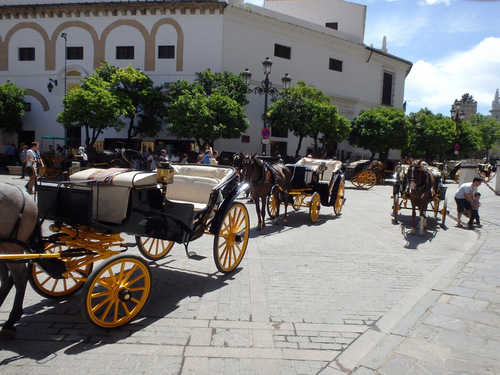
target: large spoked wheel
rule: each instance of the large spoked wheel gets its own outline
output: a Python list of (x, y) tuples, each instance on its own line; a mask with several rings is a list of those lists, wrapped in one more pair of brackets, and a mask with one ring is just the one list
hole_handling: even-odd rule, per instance
[(121, 254), (108, 259), (97, 267), (85, 284), (82, 296), (83, 314), (87, 321), (98, 327), (105, 328), (117, 328), (129, 322), (139, 314), (150, 298), (152, 286), (152, 274), (147, 262), (140, 257), (125, 254)]
[(272, 188), (270, 193), (267, 199), (267, 210), (269, 217), (275, 219), (278, 215), (278, 207), (280, 203), (280, 201), (276, 198), (276, 194), (279, 198), (279, 192), (276, 192), (277, 187), (273, 187), (275, 188)]
[(398, 220), (398, 215), (400, 208), (400, 197), (399, 192), (393, 194), (393, 220), (396, 221)]
[[(28, 263), (29, 277), (29, 282), (33, 289), (41, 296), (53, 299), (59, 299), (71, 296), (82, 288), (88, 276), (92, 271), (93, 267), (93, 263), (89, 263), (82, 266), (69, 273), (68, 277), (59, 279), (51, 277), (40, 268), (32, 263)], [(45, 253), (58, 253), (68, 248), (65, 245), (49, 243), (45, 247)], [(63, 258), (62, 260), (65, 264), (66, 270), (74, 268), (74, 263), (78, 261), (78, 258)], [(48, 259), (46, 260), (50, 262), (52, 260)]]
[(249, 230), (250, 224), (248, 211), (244, 205), (240, 203), (233, 203), (224, 217), (219, 230), (214, 239), (214, 259), (218, 270), (223, 273), (228, 273), (234, 270), (240, 263), (246, 251), (249, 237)]
[(136, 236), (136, 240), (137, 246), (141, 254), (146, 258), (154, 261), (162, 258), (166, 256), (170, 251), (175, 243), (176, 242), (149, 237), (144, 237)]
[[(345, 201), (345, 183), (343, 178), (339, 183), (337, 194), (335, 201), (334, 207), (334, 213), (339, 216), (341, 212)], [(333, 190), (329, 193), (332, 195), (335, 189), (331, 189)]]
[(309, 208), (309, 212), (310, 216), (312, 222), (316, 222), (319, 217), (319, 214), (321, 206), (321, 200), (320, 196), (316, 191), (312, 196)]
[(359, 181), (362, 188), (365, 189), (370, 189), (376, 184), (377, 180), (377, 178), (374, 172), (370, 170), (366, 170), (366, 171), (361, 172), (359, 178), (358, 176), (358, 181)]
[(297, 211), (301, 208), (304, 203), (305, 198), (306, 196), (302, 194), (298, 194), (293, 196), (293, 202), (292, 206), (295, 211)]
[(351, 183), (356, 187), (361, 187), (360, 180), (359, 182), (360, 173), (359, 173), (355, 175), (354, 175), (351, 180)]

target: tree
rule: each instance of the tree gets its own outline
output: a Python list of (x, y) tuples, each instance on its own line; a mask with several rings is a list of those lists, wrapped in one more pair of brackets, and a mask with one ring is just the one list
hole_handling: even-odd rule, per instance
[(20, 88), (9, 80), (5, 83), (0, 85), (0, 128), (3, 128), (5, 133), (15, 133), (22, 130), (22, 119), (25, 113), (25, 107), (24, 98), (27, 91)]
[(359, 115), (353, 122), (353, 128), (349, 137), (350, 143), (368, 150), (372, 153), (371, 158), (372, 160), (377, 152), (380, 160), (386, 160), (390, 149), (406, 150), (408, 143), (408, 128), (409, 124), (408, 119), (405, 115), (404, 110), (395, 108), (385, 107), (361, 111)]
[(192, 83), (185, 81), (179, 81), (171, 86), (168, 97), (168, 105), (166, 119), (170, 133), (180, 138), (194, 138), (200, 149), (204, 150), (208, 145), (213, 146), (215, 140), (221, 138), (230, 139), (237, 138), (248, 129), (249, 123), (243, 107), (247, 102), (245, 94), (247, 89), (241, 78), (227, 72), (221, 73), (212, 73), (209, 69), (197, 74), (197, 79)]
[(350, 130), (350, 126), (347, 121), (340, 116), (336, 107), (329, 104), (330, 100), (329, 96), (320, 90), (313, 87), (307, 86), (305, 82), (301, 80), (295, 85), (288, 89), (282, 97), (275, 100), (273, 104), (269, 107), (267, 114), (267, 120), (271, 126), (292, 131), (294, 135), (299, 138), (298, 146), (295, 152), (295, 157), (299, 156), (300, 151), (304, 137), (309, 136), (313, 138), (315, 150), (319, 150), (318, 143), (321, 134), (323, 134), (322, 140), (323, 144), (331, 142), (341, 142), (346, 138)]
[(481, 114), (475, 114), (470, 116), (470, 121), (472, 125), (475, 129), (478, 137), (480, 149), (485, 151), (486, 162), (489, 158), (489, 150), (496, 148), (496, 143), (500, 141), (500, 122), (493, 117), (489, 116), (485, 116)]
[(84, 78), (82, 86), (69, 91), (63, 98), (63, 102), (65, 106), (65, 111), (59, 114), (56, 120), (65, 127), (83, 127), (85, 130), (85, 144), (88, 149), (93, 150), (93, 146), (98, 137), (106, 129), (113, 128), (118, 132), (125, 126), (120, 117), (126, 113), (121, 103), (111, 89), (111, 83), (105, 80), (100, 75), (99, 69), (91, 76)]
[(409, 128), (409, 143), (408, 154), (412, 157), (421, 157), (428, 161), (431, 161), (438, 156), (447, 155), (453, 150), (453, 146), (457, 138), (456, 131), (456, 124), (449, 118), (445, 117), (441, 114), (434, 115), (429, 109), (425, 108), (416, 113), (410, 113), (409, 118), (410, 125)]
[(110, 89), (113, 95), (117, 96), (120, 103), (125, 112), (124, 115), (128, 120), (127, 138), (131, 139), (139, 135), (155, 137), (161, 129), (163, 119), (166, 113), (166, 97), (164, 96), (162, 87), (154, 87), (152, 80), (139, 69), (135, 69), (131, 66), (124, 68), (116, 68), (105, 61), (95, 73), (105, 81), (111, 83)]

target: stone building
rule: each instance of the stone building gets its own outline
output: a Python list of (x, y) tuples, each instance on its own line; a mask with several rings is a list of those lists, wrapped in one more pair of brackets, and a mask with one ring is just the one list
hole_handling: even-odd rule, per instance
[[(412, 66), (410, 62), (387, 53), (386, 43), (379, 49), (364, 44), (366, 6), (340, 0), (313, 0), (283, 1), (269, 0), (261, 7), (234, 1), (201, 0), (197, 1), (123, 1), (97, 0), (85, 2), (77, 0), (0, 0), (0, 84), (10, 80), (28, 92), (23, 130), (16, 142), (38, 140), (44, 136), (65, 137), (65, 130), (54, 118), (63, 110), (62, 98), (65, 93), (80, 85), (80, 80), (91, 73), (105, 60), (118, 67), (132, 66), (142, 70), (158, 85), (166, 85), (179, 79), (194, 80), (195, 74), (208, 68), (215, 72), (227, 71), (238, 74), (248, 68), (252, 73), (251, 87), (259, 85), (264, 78), (262, 62), (268, 56), (273, 62), (270, 78), (276, 88), (281, 89), (281, 77), (288, 73), (294, 82), (301, 80), (327, 93), (342, 115), (351, 121), (364, 109), (383, 105), (403, 108), (405, 80)], [(261, 96), (249, 94), (246, 112), (252, 127), (240, 139), (218, 140), (214, 146), (220, 151), (234, 151), (255, 152), (261, 150), (264, 100)], [(291, 155), (299, 142), (292, 134), (270, 137), (271, 148)], [(163, 130), (155, 139), (141, 139), (136, 141), (154, 141), (157, 148), (172, 144), (174, 148), (187, 146)], [(363, 153), (344, 142), (336, 148), (336, 156), (342, 159), (352, 152)], [(126, 138), (126, 133), (109, 130), (102, 137), (102, 142)], [(304, 139), (301, 154), (305, 154), (313, 141)]]

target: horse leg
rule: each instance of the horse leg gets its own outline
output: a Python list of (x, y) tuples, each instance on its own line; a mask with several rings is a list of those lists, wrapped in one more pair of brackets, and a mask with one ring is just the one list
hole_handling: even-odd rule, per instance
[(425, 214), (425, 211), (421, 210), (423, 211), (420, 211), (420, 228), (419, 235), (421, 236), (425, 236), (425, 229), (427, 226), (427, 222)]
[(276, 216), (274, 219), (273, 224), (278, 226), (279, 222), (280, 208), (281, 204), (280, 197), (280, 189), (278, 188), (274, 188), (273, 190), (272, 188), (272, 193), (274, 196), (276, 204), (277, 211), (276, 212)]
[(260, 201), (256, 194), (255, 195), (252, 191), (251, 193), (251, 197), (254, 202), (256, 210), (257, 218), (258, 221), (256, 229), (260, 231), (261, 229), (262, 223), (261, 218)]
[[(23, 304), (28, 278), (28, 270), (25, 264), (11, 264), (9, 268), (12, 274), (9, 276), (5, 266), (3, 267), (1, 272), (2, 284), (0, 295), (0, 305), (3, 303), (12, 286), (15, 285), (16, 291), (12, 310), (7, 321), (4, 324), (0, 333), (0, 341), (10, 340), (13, 337), (15, 330), (14, 324), (20, 319), (23, 313)], [(4, 280), (7, 281), (6, 289), (4, 292)], [(5, 280), (6, 276), (8, 280)]]
[(260, 201), (261, 202), (257, 201), (257, 204), (261, 204), (261, 211), (260, 213), (261, 215), (259, 219), (261, 222), (261, 234), (266, 234), (265, 214), (266, 199), (264, 196)]
[(289, 194), (288, 191), (285, 191), (283, 195), (284, 199), (284, 220), (283, 218), (284, 225), (288, 225), (287, 207), (288, 207)]
[(416, 222), (416, 210), (413, 206), (412, 209), (412, 227), (409, 232), (410, 235), (415, 235), (416, 230), (415, 232), (416, 225), (415, 220)]

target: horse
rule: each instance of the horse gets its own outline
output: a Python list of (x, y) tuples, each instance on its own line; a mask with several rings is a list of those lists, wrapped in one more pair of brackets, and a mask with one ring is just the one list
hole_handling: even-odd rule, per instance
[(95, 167), (101, 166), (105, 168), (109, 168), (114, 167), (135, 169), (142, 170), (147, 170), (147, 161), (142, 154), (138, 151), (130, 149), (115, 149), (114, 151), (110, 150), (104, 150), (104, 151), (95, 153), (92, 157), (91, 164)]
[(416, 232), (416, 209), (418, 208), (419, 212), (420, 222), (419, 235), (424, 237), (425, 233), (424, 229), (427, 227), (426, 213), (427, 207), (433, 198), (432, 189), (435, 189), (436, 180), (432, 173), (429, 172), (426, 167), (426, 163), (420, 160), (411, 162), (409, 166), (405, 178), (405, 186), (409, 195), (412, 207), (412, 228), (409, 233), (413, 236)]
[[(265, 234), (265, 210), (266, 200), (270, 193), (272, 193), (277, 203), (277, 214), (274, 220), (275, 225), (279, 223), (279, 215), (280, 201), (285, 202), (284, 221), (285, 226), (288, 222), (287, 216), (288, 194), (291, 187), (292, 172), (282, 163), (271, 164), (262, 160), (255, 156), (255, 154), (247, 156), (240, 154), (240, 158), (244, 157), (242, 163), (242, 180), (250, 184), (250, 194), (255, 204), (258, 220), (257, 229)], [(283, 199), (279, 199), (280, 192), (283, 192)]]
[[(0, 254), (22, 254), (26, 250), (35, 249), (39, 252), (43, 252), (43, 245), (41, 241), (41, 232), (38, 220), (38, 209), (36, 203), (26, 192), (15, 186), (0, 182), (0, 206), (3, 213), (0, 217)], [(23, 262), (14, 262), (0, 261), (0, 307), (14, 285), (16, 290), (13, 306), (8, 319), (3, 325), (0, 334), (0, 342), (12, 338), (15, 332), (14, 324), (20, 319), (23, 313), (23, 302), (29, 276), (27, 267)]]
[(369, 170), (372, 170), (376, 176), (377, 182), (382, 184), (385, 178), (384, 174), (385, 172), (384, 171), (388, 169), (388, 165), (385, 161), (373, 160), (369, 166)]

